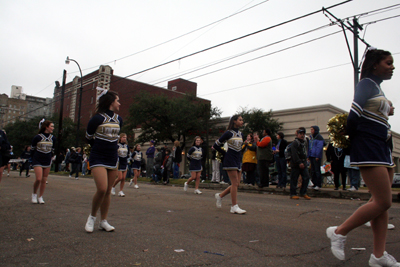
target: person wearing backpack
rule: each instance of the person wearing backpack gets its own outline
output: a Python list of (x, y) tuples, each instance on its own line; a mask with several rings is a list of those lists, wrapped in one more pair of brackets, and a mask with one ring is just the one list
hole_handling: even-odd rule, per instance
[(291, 167), (290, 192), (290, 199), (299, 199), (299, 196), (297, 194), (297, 186), (299, 175), (301, 175), (302, 179), (302, 184), (300, 190), (300, 196), (307, 200), (312, 199), (306, 194), (309, 180), (309, 176), (307, 166), (307, 152), (306, 154), (307, 149), (305, 140), (305, 135), (306, 131), (304, 127), (300, 127), (296, 132), (296, 138), (292, 143), (290, 147), (291, 157), (290, 163)]

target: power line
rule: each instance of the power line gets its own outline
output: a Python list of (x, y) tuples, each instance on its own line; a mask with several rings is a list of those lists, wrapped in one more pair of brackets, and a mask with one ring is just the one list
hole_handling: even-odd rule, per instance
[[(261, 2), (245, 9), (236, 12), (230, 15), (218, 20), (201, 27), (181, 35), (153, 46), (145, 49), (126, 56), (122, 57), (118, 59), (100, 64), (100, 65), (104, 65), (112, 63), (133, 56), (160, 46), (181, 38), (208, 27), (221, 22), (227, 19), (232, 17), (256, 7), (269, 1), (270, 0), (265, 0)], [(98, 68), (99, 65), (94, 66), (82, 70), (84, 71), (96, 68)], [(47, 85), (44, 89), (34, 94), (38, 94), (43, 91), (47, 89), (47, 88), (52, 85)], [(78, 73), (80, 71), (76, 71), (68, 74)], [(55, 80), (59, 80), (62, 76), (60, 76)]]
[(245, 61), (228, 66), (214, 71), (197, 76), (190, 79), (188, 80), (191, 80), (217, 72), (230, 68), (240, 65), (268, 56), (285, 51), (302, 45), (318, 40), (322, 39), (341, 32), (342, 31), (337, 31), (332, 33), (321, 36), (298, 44), (281, 49), (267, 54), (250, 59)]
[(213, 66), (230, 60), (260, 50), (289, 40), (305, 35), (324, 28), (332, 26), (331, 24), (326, 24), (328, 25), (321, 26), (308, 31), (303, 32), (295, 35), (263, 46), (244, 52), (240, 53), (236, 55), (225, 58), (199, 67), (195, 68), (192, 69), (187, 72), (180, 73), (173, 76), (168, 76), (171, 78), (165, 78), (157, 83), (153, 82), (152, 85), (154, 85), (165, 82), (183, 75), (185, 75)]
[(205, 94), (199, 96), (204, 96), (221, 93), (223, 92), (235, 90), (243, 88), (261, 84), (271, 82), (294, 77), (303, 75), (307, 74), (321, 71), (334, 68), (339, 67), (350, 64), (352, 63), (344, 63), (342, 64), (341, 64), (324, 68), (318, 69), (300, 73), (295, 74), (281, 77), (269, 80), (259, 82), (251, 84), (240, 86), (232, 88), (219, 91)]
[[(338, 6), (346, 3), (351, 1), (353, 0), (346, 0), (346, 1), (333, 5), (327, 8), (324, 8), (320, 10), (314, 11), (310, 13), (285, 21), (269, 27), (250, 33), (219, 44), (212, 46), (196, 52), (178, 58), (158, 65), (151, 67), (146, 69), (126, 76), (120, 79), (119, 80), (134, 76), (144, 72), (158, 68), (186, 58), (205, 52), (216, 48), (236, 41), (249, 37), (274, 28), (299, 20), (318, 13), (324, 10), (327, 10)], [(114, 81), (114, 82), (118, 81), (118, 80)]]
[[(203, 29), (220, 22), (227, 19), (244, 12), (249, 10), (255, 7), (265, 3), (269, 1), (270, 0), (264, 0), (264, 1), (254, 5), (241, 11), (232, 14), (228, 16), (213, 22), (201, 27), (176, 37), (145, 49), (139, 51), (134, 53), (114, 60), (104, 63), (102, 64), (109, 64), (138, 54), (149, 50), (168, 43), (181, 38), (188, 35)], [(97, 64), (96, 66), (85, 69), (83, 71), (99, 67), (98, 66)]]
[[(231, 40), (223, 43), (218, 44), (214, 46), (201, 50), (185, 56), (158, 65), (141, 71), (121, 78), (110, 82), (107, 84), (111, 84), (112, 82), (116, 82), (123, 79), (151, 70), (183, 59), (215, 48), (219, 47), (223, 45), (228, 44), (259, 33), (281, 26), (300, 19), (313, 15), (320, 12), (346, 3), (351, 1), (353, 0), (346, 0), (346, 1), (330, 6), (330, 7), (315, 11), (283, 22), (263, 29)], [(54, 99), (53, 101), (45, 105), (50, 105), (56, 102)], [(26, 114), (19, 116), (15, 117), (18, 118), (22, 117), (28, 114), (27, 112)], [(37, 109), (30, 111), (33, 112), (37, 110), (41, 108), (37, 108)], [(84, 92), (92, 89), (88, 89), (83, 91)], [(282, 51), (286, 50), (287, 49), (283, 49)], [(251, 59), (254, 60), (256, 59)], [(203, 76), (205, 75), (200, 75)], [(10, 121), (12, 120), (7, 120)]]

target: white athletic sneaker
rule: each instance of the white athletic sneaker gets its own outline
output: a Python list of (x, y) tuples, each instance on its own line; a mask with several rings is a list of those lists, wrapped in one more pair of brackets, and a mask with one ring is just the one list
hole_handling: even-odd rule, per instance
[(359, 189), (357, 189), (353, 186), (347, 190), (352, 191), (357, 191)]
[(41, 204), (45, 204), (44, 199), (43, 201), (43, 197), (39, 197), (38, 199), (38, 203)]
[(314, 188), (315, 191), (319, 191), (320, 189), (320, 187), (316, 186)]
[(137, 184), (135, 185), (134, 186), (135, 189), (139, 189), (139, 187)]
[(188, 188), (188, 185), (186, 181), (184, 184), (184, 191), (186, 192)]
[(400, 263), (392, 256), (385, 251), (382, 257), (381, 258), (377, 258), (372, 254), (371, 254), (369, 262), (369, 266), (376, 267), (386, 266), (387, 267), (399, 267), (400, 265)]
[(225, 183), (227, 182), (222, 181), (219, 183), (223, 185), (228, 183)]
[(133, 183), (133, 179), (130, 179), (129, 185), (130, 187)]
[(85, 230), (90, 233), (93, 232), (94, 228), (95, 220), (96, 222), (96, 217), (91, 216), (93, 215), (88, 215), (90, 216), (88, 217), (87, 222), (85, 226)]
[(328, 227), (326, 231), (327, 237), (331, 239), (331, 250), (334, 256), (340, 260), (345, 260), (344, 245), (345, 247), (346, 238), (348, 237), (338, 234), (335, 233), (337, 226), (332, 226), (334, 227)]
[(195, 189), (194, 192), (196, 194), (202, 194), (202, 193), (199, 189)]
[(119, 191), (118, 196), (123, 197), (126, 195), (122, 192), (124, 191)]
[(102, 220), (99, 224), (99, 228), (100, 230), (104, 230), (108, 232), (116, 230), (114, 229), (116, 228), (112, 226), (106, 221), (108, 220)]
[(69, 174), (69, 178), (72, 178), (71, 174), (70, 176)]
[(32, 203), (37, 204), (38, 204), (37, 194), (32, 194)]
[(115, 189), (115, 187), (112, 187), (111, 191), (111, 195), (115, 195), (116, 194)]
[[(393, 224), (388, 224), (387, 228), (388, 230), (392, 230), (396, 228), (395, 227)], [(364, 225), (368, 227), (371, 227), (371, 222), (370, 221), (364, 224)]]
[(216, 200), (216, 204), (217, 208), (221, 208), (222, 206), (222, 198), (221, 198), (219, 193), (216, 193), (215, 196)]
[(237, 204), (233, 206), (232, 205), (230, 212), (234, 214), (245, 214), (246, 212), (246, 210), (244, 210), (240, 209), (238, 205)]

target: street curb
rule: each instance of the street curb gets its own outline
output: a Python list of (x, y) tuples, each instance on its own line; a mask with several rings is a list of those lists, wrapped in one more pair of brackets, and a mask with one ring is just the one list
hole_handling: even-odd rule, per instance
[[(367, 189), (361, 189), (357, 191), (341, 190), (335, 190), (328, 188), (323, 188), (318, 191), (311, 189), (307, 189), (307, 195), (313, 198), (329, 198), (344, 199), (355, 200), (368, 201), (371, 196)], [(239, 192), (261, 194), (271, 194), (290, 196), (290, 191), (289, 186), (285, 189), (278, 189), (274, 184), (269, 187), (259, 188), (256, 186), (252, 186), (240, 184), (238, 190)], [(200, 183), (199, 188), (202, 189), (209, 189), (218, 191), (222, 191), (228, 187), (228, 184), (210, 183)], [(392, 192), (392, 203), (400, 203), (400, 192)], [(162, 182), (158, 184), (155, 183), (138, 181), (138, 183), (146, 183), (152, 185), (159, 185), (163, 186)], [(48, 175), (53, 176), (64, 177), (70, 179), (68, 176), (53, 174)], [(167, 184), (170, 186), (183, 187), (183, 185), (177, 184)], [(80, 178), (87, 179), (92, 179), (92, 177), (85, 176)], [(192, 183), (188, 188), (194, 188)]]
[[(372, 195), (368, 191), (363, 189), (356, 191), (345, 191), (341, 190), (325, 189), (323, 188), (318, 191), (311, 189), (307, 189), (307, 195), (313, 198), (335, 198), (340, 199), (359, 200), (368, 201)], [(239, 185), (238, 191), (247, 193), (270, 194), (283, 195), (290, 196), (290, 190), (288, 186), (286, 189), (279, 189), (274, 187), (276, 186), (265, 188), (258, 188), (257, 186)], [(230, 185), (212, 184), (208, 184), (200, 183), (199, 188), (202, 189), (210, 189), (215, 190), (222, 191)], [(392, 202), (400, 203), (400, 193), (392, 193)], [(192, 184), (188, 188), (194, 188)], [(183, 187), (183, 185), (172, 185)]]

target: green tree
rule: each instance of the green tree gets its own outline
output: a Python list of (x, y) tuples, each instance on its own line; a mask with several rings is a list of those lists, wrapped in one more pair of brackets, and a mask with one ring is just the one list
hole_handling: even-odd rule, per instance
[(242, 107), (238, 113), (242, 115), (245, 125), (242, 131), (244, 137), (250, 133), (257, 132), (261, 135), (262, 131), (268, 128), (272, 131), (272, 135), (271, 137), (275, 143), (277, 141), (276, 136), (277, 132), (282, 129), (283, 124), (276, 119), (272, 119), (272, 110), (265, 112), (264, 110), (255, 108), (251, 109), (244, 108)]
[(38, 133), (38, 124), (41, 118), (37, 117), (36, 118), (25, 121), (17, 119), (14, 123), (9, 123), (3, 128), (6, 132), (9, 143), (13, 146), (13, 150), (15, 157), (19, 157), (22, 152), (23, 152), (26, 145), (31, 145), (33, 137)]
[(210, 104), (199, 99), (192, 95), (185, 95), (181, 97), (171, 98), (164, 95), (152, 95), (145, 92), (138, 95), (135, 102), (129, 107), (129, 115), (126, 121), (126, 127), (123, 127), (123, 131), (129, 135), (134, 128), (141, 128), (141, 135), (135, 139), (137, 143), (143, 143), (152, 140), (159, 142), (169, 140), (173, 142), (176, 140), (182, 140), (184, 143), (189, 136), (206, 132), (210, 119), (219, 117), (221, 113), (217, 108), (212, 108)]
[[(39, 129), (38, 125), (42, 117), (37, 117), (27, 120), (18, 120), (14, 123), (10, 123), (6, 125), (4, 129), (6, 130), (8, 140), (13, 147), (13, 152), (17, 157), (21, 154), (24, 149), (26, 145), (31, 145), (33, 139), (38, 133)], [(75, 145), (76, 139), (76, 123), (73, 122), (71, 118), (68, 117), (63, 119), (63, 132), (62, 139), (60, 144), (60, 148), (65, 151), (65, 149)], [(54, 123), (55, 128), (52, 134), (58, 139), (58, 131), (59, 127), (58, 122), (58, 115), (53, 115), (52, 117), (46, 118)], [(84, 135), (84, 129), (80, 129), (79, 135), (83, 141)], [(57, 140), (58, 143), (61, 140)]]

